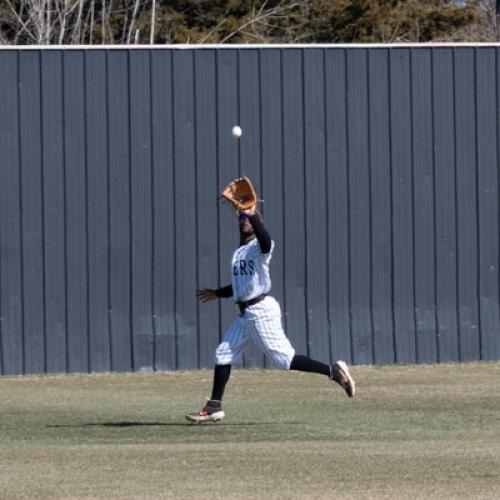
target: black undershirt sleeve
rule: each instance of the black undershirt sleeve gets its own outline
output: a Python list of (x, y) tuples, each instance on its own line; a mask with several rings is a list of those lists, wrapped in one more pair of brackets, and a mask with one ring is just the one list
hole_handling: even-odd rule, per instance
[(217, 297), (222, 298), (228, 298), (233, 296), (233, 289), (231, 284), (224, 287), (218, 288), (216, 292)]
[(267, 230), (264, 226), (258, 214), (256, 214), (249, 217), (250, 223), (251, 223), (256, 237), (259, 243), (262, 254), (268, 254), (271, 249), (271, 238)]

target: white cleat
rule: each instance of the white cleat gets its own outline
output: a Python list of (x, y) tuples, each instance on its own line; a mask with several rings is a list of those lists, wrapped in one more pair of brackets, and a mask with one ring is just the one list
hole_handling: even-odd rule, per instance
[(222, 408), (220, 401), (209, 400), (205, 406), (199, 412), (186, 415), (186, 419), (191, 422), (195, 423), (212, 422), (216, 422), (221, 420), (226, 416)]
[(331, 365), (330, 372), (331, 372), (330, 379), (335, 381), (343, 387), (347, 395), (352, 398), (355, 394), (355, 382), (351, 376), (347, 364), (343, 361), (339, 360), (333, 365)]

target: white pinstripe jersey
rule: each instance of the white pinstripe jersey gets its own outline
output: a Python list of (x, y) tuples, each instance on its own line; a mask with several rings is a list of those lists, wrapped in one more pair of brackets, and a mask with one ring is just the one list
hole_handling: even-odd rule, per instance
[(272, 241), (269, 253), (265, 254), (261, 254), (259, 241), (255, 238), (248, 243), (237, 248), (233, 254), (232, 263), (232, 279), (233, 297), (235, 301), (248, 301), (260, 295), (269, 293), (271, 289), (271, 281), (270, 277), (269, 266), (274, 247), (274, 241)]

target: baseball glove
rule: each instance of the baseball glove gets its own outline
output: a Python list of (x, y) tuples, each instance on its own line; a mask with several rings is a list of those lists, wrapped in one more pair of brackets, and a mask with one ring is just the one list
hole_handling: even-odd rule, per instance
[(244, 176), (236, 179), (229, 183), (222, 192), (222, 196), (238, 211), (246, 210), (257, 204), (257, 196), (252, 183), (248, 177)]

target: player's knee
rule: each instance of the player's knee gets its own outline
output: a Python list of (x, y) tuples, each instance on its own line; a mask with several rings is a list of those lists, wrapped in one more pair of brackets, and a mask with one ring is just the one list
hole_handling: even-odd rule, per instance
[(227, 344), (223, 343), (218, 346), (215, 352), (215, 357), (214, 355), (216, 365), (225, 365), (233, 363), (233, 355)]
[(282, 370), (289, 370), (295, 353), (289, 352), (286, 353), (280, 353), (274, 356), (273, 355), (273, 360), (278, 368)]

